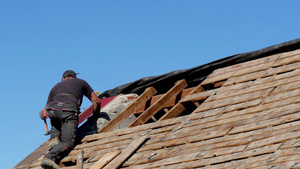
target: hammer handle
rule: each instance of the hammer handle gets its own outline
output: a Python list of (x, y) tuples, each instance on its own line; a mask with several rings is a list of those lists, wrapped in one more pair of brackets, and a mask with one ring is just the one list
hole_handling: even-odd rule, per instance
[(46, 127), (46, 131), (45, 135), (49, 135), (50, 134), (47, 123), (46, 119), (44, 119), (45, 127)]

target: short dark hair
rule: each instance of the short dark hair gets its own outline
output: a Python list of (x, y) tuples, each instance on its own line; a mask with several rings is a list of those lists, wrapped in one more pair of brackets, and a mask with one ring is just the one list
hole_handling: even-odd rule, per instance
[(76, 75), (80, 73), (76, 73), (72, 70), (67, 70), (64, 72), (62, 77), (64, 78), (71, 77), (75, 78), (78, 76)]

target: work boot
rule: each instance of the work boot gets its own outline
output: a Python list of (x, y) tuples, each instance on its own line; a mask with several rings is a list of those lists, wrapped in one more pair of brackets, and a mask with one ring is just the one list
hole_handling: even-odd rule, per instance
[(51, 150), (52, 148), (60, 143), (60, 141), (58, 137), (56, 137), (52, 139), (51, 140), (48, 146), (48, 150)]
[(60, 168), (53, 160), (46, 158), (45, 157), (41, 163), (41, 167), (44, 169), (59, 169)]

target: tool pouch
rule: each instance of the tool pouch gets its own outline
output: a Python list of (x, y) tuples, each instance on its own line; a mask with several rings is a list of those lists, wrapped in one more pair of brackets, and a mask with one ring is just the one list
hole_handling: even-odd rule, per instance
[(46, 106), (46, 114), (51, 118), (64, 118), (65, 116), (69, 116), (70, 113), (75, 114), (77, 116), (79, 114), (79, 110), (78, 107), (71, 104), (58, 103), (56, 104), (51, 104)]

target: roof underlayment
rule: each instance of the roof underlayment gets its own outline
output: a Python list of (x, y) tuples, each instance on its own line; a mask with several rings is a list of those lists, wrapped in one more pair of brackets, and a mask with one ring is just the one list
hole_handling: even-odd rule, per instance
[[(298, 39), (252, 52), (231, 56), (211, 63), (187, 70), (177, 71), (155, 77), (144, 78), (105, 92), (105, 97), (130, 93), (135, 93), (139, 96), (134, 100), (94, 134), (82, 135), (78, 140), (78, 144), (70, 154), (61, 161), (61, 167), (70, 169), (81, 168), (124, 168), (128, 169), (153, 168), (217, 168), (300, 168), (300, 118), (299, 114), (300, 108), (300, 39)], [(26, 168), (39, 168), (48, 143), (46, 142), (16, 166), (15, 169)], [(125, 128), (114, 130), (118, 125), (130, 116), (136, 116)]]

